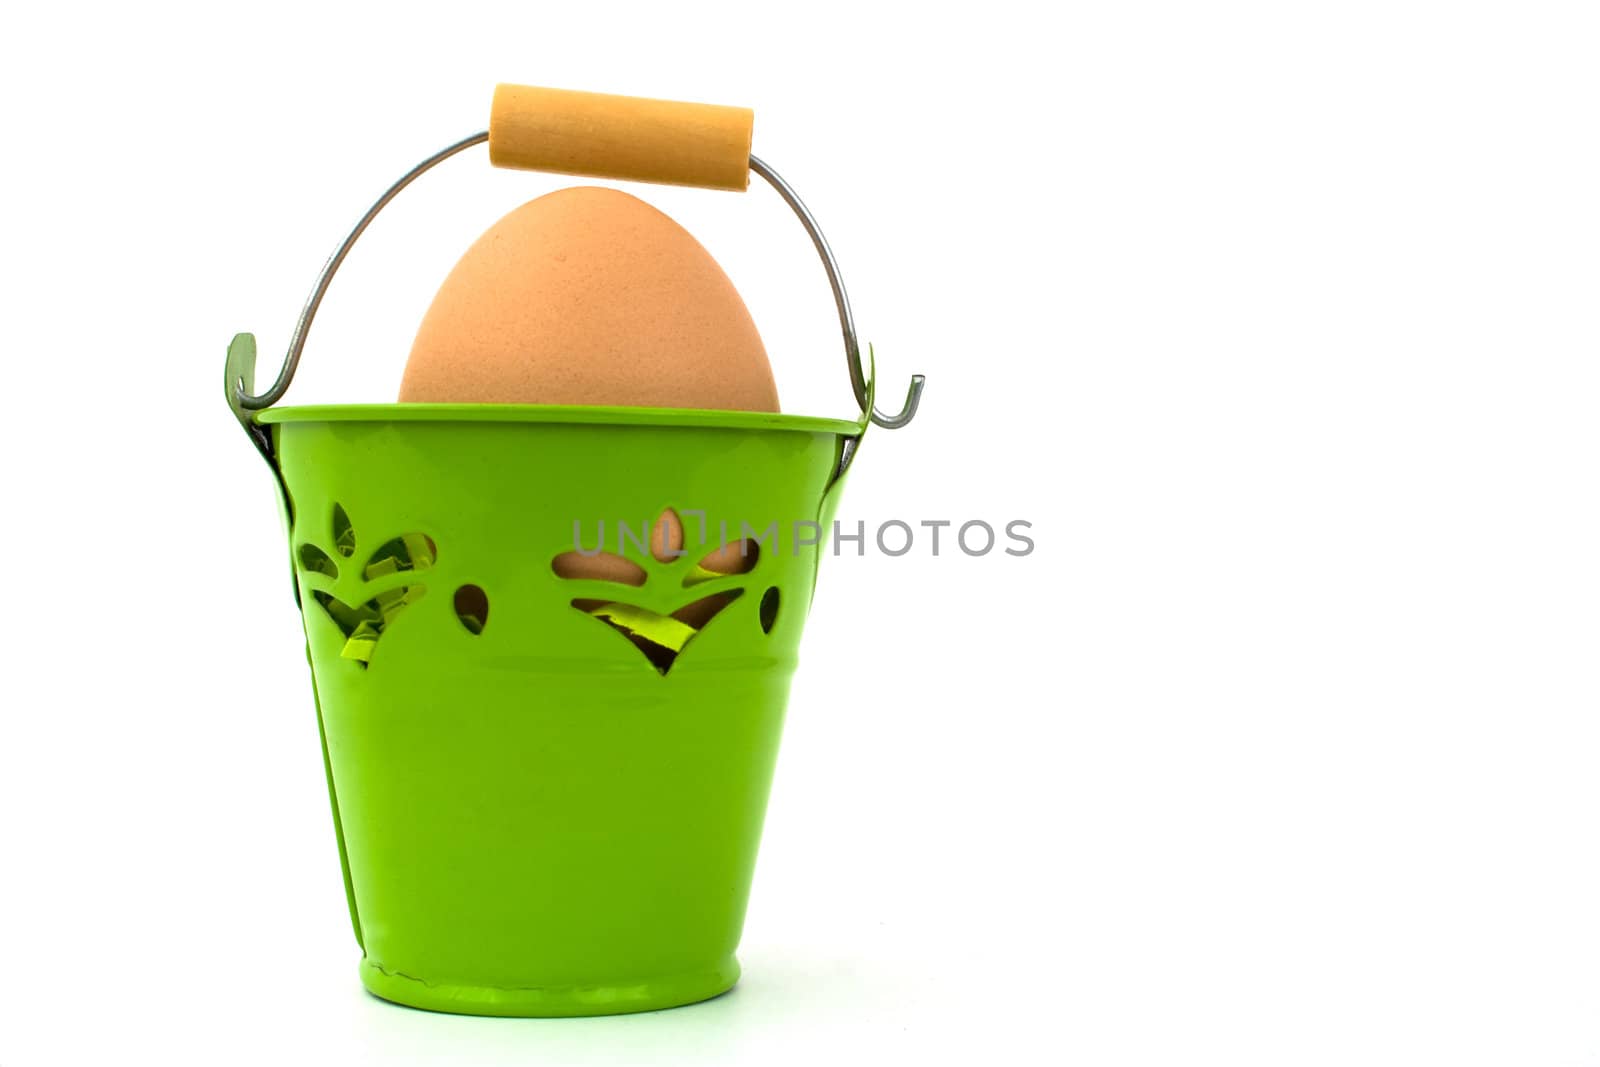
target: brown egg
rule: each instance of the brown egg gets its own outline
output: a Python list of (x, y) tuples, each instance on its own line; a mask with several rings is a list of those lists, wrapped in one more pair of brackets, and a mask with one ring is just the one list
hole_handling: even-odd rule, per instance
[(684, 534), (682, 522), (676, 511), (668, 508), (658, 516), (651, 531), (650, 544), (651, 555), (659, 562), (670, 563), (684, 554)]
[(588, 555), (575, 551), (567, 551), (555, 557), (552, 563), (552, 570), (560, 577), (568, 579), (594, 579), (641, 587), (648, 578), (643, 568), (625, 557), (606, 552)]
[(442, 285), (418, 330), (399, 391), (401, 402), (479, 402), (643, 406), (777, 412), (778, 400), (772, 371), (757, 330), (740, 296), (710, 254), (685, 230), (657, 209), (626, 193), (594, 186), (561, 190), (524, 204), (494, 224), (461, 258)]

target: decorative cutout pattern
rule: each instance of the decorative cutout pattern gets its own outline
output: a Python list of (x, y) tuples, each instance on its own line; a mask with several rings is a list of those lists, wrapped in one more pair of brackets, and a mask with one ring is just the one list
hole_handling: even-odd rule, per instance
[(353, 526), (342, 506), (336, 503), (333, 507), (333, 516), (332, 520), (334, 539), (334, 546), (339, 555), (349, 559), (354, 554), (356, 542)]
[(323, 575), (330, 578), (337, 579), (339, 572), (338, 566), (324, 550), (314, 544), (307, 543), (301, 545), (299, 549), (299, 558), (300, 566), (306, 571)]
[[(752, 572), (760, 557), (760, 544), (749, 539), (719, 546), (694, 564), (688, 564), (683, 524), (676, 510), (665, 508), (651, 528), (648, 553), (654, 567), (608, 552), (585, 554), (574, 551), (565, 552), (552, 559), (552, 570), (563, 579), (607, 582), (634, 587), (644, 586), (652, 569), (670, 572), (688, 566), (680, 582), (685, 589), (707, 582)], [(571, 600), (571, 606), (618, 631), (637, 647), (663, 677), (686, 647), (713, 618), (746, 591), (742, 587), (722, 590), (689, 602), (666, 614), (614, 599), (587, 597)], [(770, 632), (770, 622), (763, 620), (763, 629)], [(775, 586), (767, 595), (776, 596)]]
[(426, 586), (414, 585), (386, 591), (359, 605), (348, 605), (324, 591), (314, 589), (313, 596), (347, 638), (340, 656), (356, 661), (364, 668), (369, 666), (379, 638), (400, 612), (425, 594)]
[(473, 635), (481, 635), (487, 623), (489, 610), (487, 594), (481, 587), (470, 583), (461, 586), (456, 590), (453, 599), (454, 610), (460, 622)]
[(759, 607), (759, 621), (764, 633), (770, 634), (775, 624), (780, 602), (780, 595), (777, 586), (767, 588)]
[[(429, 535), (417, 531), (389, 538), (375, 548), (357, 574), (345, 574), (345, 584), (354, 579), (361, 587), (380, 586), (375, 592), (362, 587), (353, 601), (340, 599), (341, 559), (354, 560), (360, 544), (354, 525), (342, 504), (333, 504), (330, 517), (331, 553), (311, 540), (297, 545), (294, 556), (306, 582), (325, 586), (310, 589), (311, 595), (345, 638), (340, 655), (367, 669), (373, 659), (380, 638), (403, 610), (423, 597), (427, 591), (424, 583), (396, 584), (394, 578), (434, 568), (439, 548)], [(632, 542), (641, 560), (607, 552), (564, 552), (551, 559), (552, 570), (559, 578), (636, 588), (644, 586), (653, 572), (661, 572), (685, 589), (753, 573), (759, 565), (762, 545), (749, 538), (716, 547), (691, 564), (682, 521), (674, 509), (666, 507), (651, 528), (648, 545)], [(573, 598), (571, 606), (622, 634), (640, 651), (659, 674), (665, 676), (693, 639), (719, 614), (748, 590), (734, 585), (693, 599), (665, 614), (607, 596)], [(488, 594), (481, 586), (468, 582), (455, 588), (450, 604), (459, 622), (472, 636), (482, 635), (489, 620)], [(780, 592), (777, 586), (766, 587), (756, 617), (764, 633), (772, 633), (779, 612)]]
[[(340, 655), (367, 668), (381, 636), (399, 613), (427, 592), (422, 583), (384, 588), (362, 600), (349, 604), (328, 590), (314, 589), (311, 594), (346, 638)], [(377, 582), (399, 574), (430, 569), (437, 560), (437, 546), (425, 533), (407, 533), (384, 542), (370, 556), (360, 572), (362, 584)], [(316, 544), (308, 541), (298, 546), (296, 557), (307, 578), (316, 576), (337, 581), (341, 570), (332, 555)], [(356, 531), (345, 509), (337, 503), (332, 508), (330, 529), (335, 553), (344, 558), (354, 558), (358, 544)]]
[(687, 587), (728, 576), (748, 573), (754, 569), (760, 557), (760, 543), (752, 539), (746, 538), (720, 547), (700, 560), (683, 580), (683, 585)]
[(664, 677), (688, 644), (717, 613), (742, 594), (744, 590), (732, 590), (697, 600), (667, 615), (629, 604), (592, 599), (576, 599), (571, 602), (573, 607), (607, 624), (628, 638)]
[(437, 548), (431, 538), (424, 534), (413, 533), (392, 539), (376, 549), (363, 570), (364, 577), (370, 581), (403, 571), (429, 569), (437, 560)]
[(650, 539), (650, 554), (659, 563), (670, 564), (684, 555), (684, 534), (681, 519), (676, 511), (670, 507), (663, 510), (653, 526)]
[(614, 582), (636, 587), (644, 585), (647, 579), (647, 572), (638, 564), (622, 556), (603, 551), (596, 553), (586, 554), (576, 551), (569, 551), (556, 556), (552, 562), (552, 569), (559, 577), (570, 579), (590, 579)]

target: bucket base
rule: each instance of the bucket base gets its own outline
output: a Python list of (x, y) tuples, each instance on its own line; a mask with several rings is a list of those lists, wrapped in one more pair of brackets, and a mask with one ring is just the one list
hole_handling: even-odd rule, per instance
[(366, 958), (360, 962), (360, 979), (367, 990), (382, 999), (423, 1010), (472, 1015), (510, 1017), (569, 1017), (610, 1015), (658, 1010), (690, 1004), (716, 997), (733, 987), (741, 972), (737, 960), (731, 955), (712, 969), (671, 975), (627, 985), (512, 988), (435, 984), (385, 970)]

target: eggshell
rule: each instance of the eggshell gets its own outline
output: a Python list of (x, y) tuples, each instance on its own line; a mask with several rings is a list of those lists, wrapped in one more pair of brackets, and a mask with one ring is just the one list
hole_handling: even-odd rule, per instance
[(727, 575), (747, 573), (753, 568), (759, 557), (760, 544), (752, 539), (732, 540), (714, 549), (699, 562), (699, 566), (718, 574)]
[(684, 548), (684, 533), (681, 520), (676, 511), (668, 508), (656, 520), (651, 534), (650, 549), (653, 558), (662, 563), (669, 563), (682, 556)]
[(556, 556), (552, 562), (552, 569), (559, 577), (570, 579), (594, 579), (636, 586), (644, 585), (647, 575), (643, 568), (625, 557), (606, 552), (586, 556), (578, 551), (569, 551)]
[(714, 259), (689, 233), (664, 214), (629, 194), (604, 188), (580, 187), (555, 192), (524, 204), (494, 224), (461, 258), (444, 282), (420, 325), (402, 380), (401, 402), (483, 402), (670, 407), (777, 412), (778, 399), (772, 371), (758, 332), (741, 298)]

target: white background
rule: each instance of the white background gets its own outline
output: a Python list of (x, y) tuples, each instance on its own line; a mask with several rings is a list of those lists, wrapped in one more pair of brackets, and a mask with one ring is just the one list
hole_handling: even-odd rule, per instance
[[(949, 1058), (1085, 1064), (1575, 1064), (1600, 1062), (1600, 504), (1600, 139), (1600, 24), (1584, 3), (1343, 3), (893, 6), (826, 4), (31, 5), (8, 12), (0, 42), (0, 263), (5, 667), (0, 682), (0, 1063), (854, 1063)], [(914, 370), (930, 378), (924, 410), (911, 429), (869, 437), (843, 505), (844, 520), (1030, 519), (1039, 549), (1030, 557), (828, 559), (807, 631), (734, 993), (700, 1007), (606, 1021), (475, 1020), (396, 1009), (360, 991), (271, 482), (221, 401), (222, 351), (235, 331), (254, 330), (272, 367), (323, 256), (385, 184), (432, 150), (482, 126), (498, 79), (754, 106), (757, 147), (806, 197), (837, 249), (890, 400)], [(317, 324), (293, 401), (391, 399), (416, 322), (453, 258), (495, 217), (563, 180), (490, 170), (480, 151), (445, 166), (397, 202), (348, 262)], [(803, 236), (774, 195), (636, 189), (697, 233), (742, 288), (772, 353), (788, 411), (847, 415), (850, 402), (825, 285)]]

